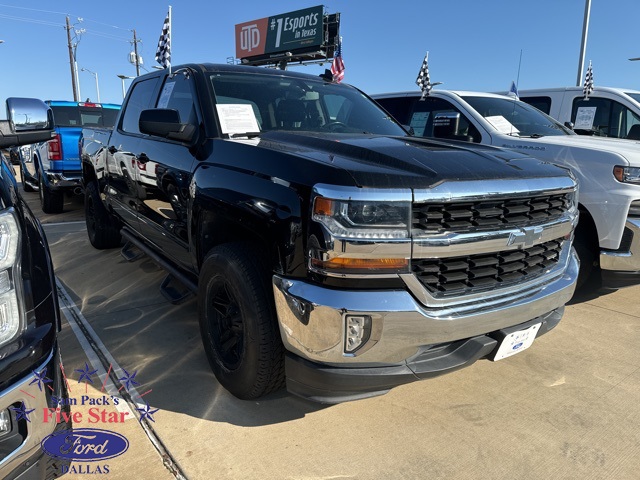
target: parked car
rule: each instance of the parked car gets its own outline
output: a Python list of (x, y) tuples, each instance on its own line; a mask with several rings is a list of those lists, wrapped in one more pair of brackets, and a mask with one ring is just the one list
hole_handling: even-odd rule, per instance
[[(62, 364), (57, 338), (61, 325), (52, 263), (44, 233), (39, 223), (19, 193), (13, 170), (4, 155), (0, 154), (0, 338), (0, 479), (27, 478), (56, 478), (64, 473), (60, 460), (45, 454), (40, 444), (49, 434), (72, 427), (67, 421), (43, 422), (42, 411), (57, 407), (60, 400), (69, 397), (61, 369)], [(31, 99), (9, 98), (7, 102), (8, 121), (0, 121), (0, 148), (12, 147), (20, 144), (44, 141), (51, 137), (53, 124), (50, 110), (42, 101)], [(62, 410), (69, 414), (68, 403)], [(27, 113), (30, 122), (23, 123)]]
[(581, 261), (578, 286), (583, 285), (594, 271), (602, 275), (602, 287), (613, 289), (640, 283), (640, 179), (640, 151), (635, 144), (608, 139), (578, 136), (558, 122), (527, 104), (505, 96), (475, 92), (459, 92), (435, 90), (422, 101), (420, 92), (403, 92), (372, 96), (400, 122), (411, 126), (416, 136), (486, 144), (534, 154), (538, 158), (571, 168), (580, 185), (580, 219), (574, 244)]
[(63, 209), (65, 191), (81, 194), (81, 166), (78, 150), (78, 139), (83, 126), (93, 126), (105, 128), (112, 128), (120, 106), (115, 104), (83, 102), (53, 101), (46, 101), (53, 111), (55, 126), (55, 135), (51, 140), (33, 145), (31, 149), (31, 156), (22, 158), (21, 169), (24, 187), (25, 191), (39, 191), (42, 210), (46, 213), (60, 213)]
[(20, 147), (11, 147), (9, 150), (9, 155), (10, 163), (13, 165), (19, 165), (20, 163), (20, 156), (19, 158), (20, 152)]
[(595, 87), (593, 92), (585, 99), (582, 87), (565, 87), (561, 88), (532, 89), (519, 92), (519, 99), (535, 107), (564, 124), (570, 124), (576, 133), (583, 135), (610, 137), (623, 139), (640, 140), (640, 91), (632, 89), (601, 87)]
[[(126, 241), (123, 253), (131, 259), (140, 249), (170, 272), (162, 286), (164, 294), (178, 303), (189, 292), (197, 293), (201, 337), (210, 364), (220, 384), (241, 399), (254, 399), (285, 385), (291, 393), (320, 402), (332, 403), (383, 394), (394, 386), (456, 370), (482, 358), (499, 359), (521, 351), (560, 321), (565, 303), (573, 294), (579, 264), (570, 244), (577, 218), (576, 184), (568, 171), (518, 153), (481, 146), (458, 146), (412, 137), (361, 91), (329, 79), (285, 71), (233, 65), (191, 64), (143, 75), (133, 81), (113, 131), (83, 128), (81, 139), (87, 232), (94, 248), (113, 248)], [(121, 166), (156, 163), (154, 188)]]

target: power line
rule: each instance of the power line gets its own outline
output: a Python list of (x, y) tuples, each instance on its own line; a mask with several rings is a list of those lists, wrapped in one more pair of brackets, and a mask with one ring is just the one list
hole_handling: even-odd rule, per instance
[(65, 12), (61, 12), (25, 7), (16, 6), (14, 5), (0, 4), (0, 7), (5, 7), (44, 13), (54, 14), (74, 17), (81, 18), (85, 21), (87, 21), (95, 23), (113, 28), (123, 30), (130, 31), (130, 29), (125, 28), (114, 25), (109, 24), (86, 18), (78, 15), (73, 15)]

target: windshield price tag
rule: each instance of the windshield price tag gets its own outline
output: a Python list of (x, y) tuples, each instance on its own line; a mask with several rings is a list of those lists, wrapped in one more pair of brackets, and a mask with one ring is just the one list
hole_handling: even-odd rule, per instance
[(231, 135), (234, 134), (253, 133), (260, 132), (260, 128), (253, 110), (252, 106), (248, 104), (217, 104), (216, 107), (220, 121), (222, 133)]
[(519, 134), (519, 130), (504, 117), (501, 114), (496, 116), (489, 116), (485, 119), (492, 124), (500, 133), (507, 134)]

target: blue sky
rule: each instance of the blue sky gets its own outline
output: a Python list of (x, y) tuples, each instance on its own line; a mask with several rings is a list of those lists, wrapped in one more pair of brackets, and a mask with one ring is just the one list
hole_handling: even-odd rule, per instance
[[(424, 55), (428, 50), (431, 80), (445, 82), (440, 88), (489, 91), (506, 90), (518, 74), (518, 62), (523, 51), (518, 89), (575, 85), (577, 75), (585, 0), (487, 1), (474, 0), (406, 2), (335, 0), (324, 5), (329, 13), (341, 12), (344, 61), (347, 69), (344, 81), (371, 93), (416, 89), (415, 80)], [(3, 68), (0, 84), (0, 116), (4, 117), (4, 99), (10, 96), (29, 96), (44, 99), (72, 99), (71, 79), (66, 34), (64, 27), (66, 13), (77, 27), (85, 29), (77, 48), (78, 66), (98, 73), (101, 102), (122, 102), (122, 84), (117, 74), (135, 76), (135, 67), (128, 62), (133, 28), (140, 40), (139, 51), (148, 70), (154, 65), (155, 48), (170, 3), (172, 7), (172, 63), (203, 62), (224, 63), (235, 54), (234, 24), (318, 5), (314, 0), (268, 2), (252, 0), (229, 2), (201, 2), (175, 1), (168, 3), (147, 0), (73, 1), (34, 1), (0, 0), (0, 64)], [(640, 17), (640, 2), (636, 0), (592, 0), (586, 63), (593, 61), (595, 85), (639, 88), (640, 62), (629, 62), (630, 57), (640, 57), (640, 37), (636, 34)], [(95, 77), (86, 72), (79, 72), (82, 98), (96, 99)], [(320, 74), (326, 66), (291, 66), (296, 71)]]

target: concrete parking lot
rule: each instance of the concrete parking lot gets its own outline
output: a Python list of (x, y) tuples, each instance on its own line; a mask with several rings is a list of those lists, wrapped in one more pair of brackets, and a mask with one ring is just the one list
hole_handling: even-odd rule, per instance
[[(65, 370), (77, 404), (71, 410), (82, 414), (76, 428), (105, 428), (126, 436), (130, 448), (121, 456), (101, 462), (72, 464), (77, 470), (67, 478), (85, 478), (99, 467), (105, 478), (296, 479), (637, 479), (640, 465), (640, 287), (574, 299), (558, 327), (522, 353), (499, 362), (480, 361), (469, 368), (438, 378), (400, 387), (381, 397), (332, 406), (315, 405), (280, 391), (256, 402), (240, 401), (221, 388), (209, 368), (199, 336), (195, 299), (175, 307), (161, 295), (158, 287), (166, 274), (146, 258), (127, 263), (117, 250), (97, 251), (89, 244), (83, 222), (81, 199), (67, 199), (64, 213), (54, 216), (41, 215), (37, 193), (24, 194), (44, 224), (60, 286), (59, 293), (64, 319), (61, 344)], [(107, 399), (106, 418), (92, 424), (91, 397), (96, 402)]]

